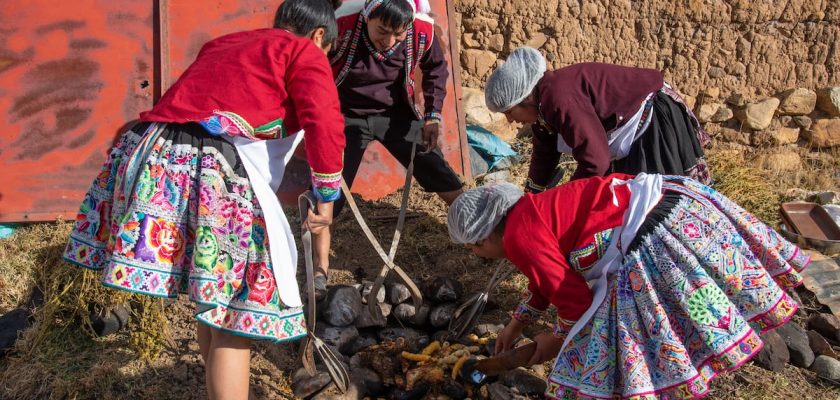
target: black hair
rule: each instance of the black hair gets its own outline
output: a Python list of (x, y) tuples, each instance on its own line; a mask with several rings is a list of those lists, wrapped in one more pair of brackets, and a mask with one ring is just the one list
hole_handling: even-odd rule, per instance
[(341, 0), (285, 0), (278, 8), (275, 14), (274, 23), (274, 28), (279, 28), (286, 29), (298, 36), (304, 36), (318, 28), (324, 28), (325, 31), (323, 41), (324, 46), (331, 44), (336, 40), (338, 31), (334, 12), (341, 4)]
[(369, 19), (379, 19), (387, 27), (394, 30), (400, 30), (408, 28), (414, 19), (414, 10), (408, 2), (413, 0), (386, 0), (369, 15)]

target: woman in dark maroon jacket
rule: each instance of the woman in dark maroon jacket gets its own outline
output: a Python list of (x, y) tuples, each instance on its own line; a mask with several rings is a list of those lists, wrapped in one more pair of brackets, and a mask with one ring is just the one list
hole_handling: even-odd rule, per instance
[(549, 183), (562, 153), (571, 153), (579, 164), (571, 179), (605, 175), (611, 172), (634, 174), (642, 172), (689, 176), (705, 184), (710, 184), (709, 172), (702, 149), (710, 140), (690, 110), (657, 70), (598, 63), (582, 63), (547, 72), (544, 57), (534, 48), (523, 47), (514, 51), (503, 65), (497, 68), (489, 78), (485, 88), (486, 102), (491, 111), (504, 113), (509, 121), (533, 124), (533, 152), (526, 189), (533, 192), (543, 191)]

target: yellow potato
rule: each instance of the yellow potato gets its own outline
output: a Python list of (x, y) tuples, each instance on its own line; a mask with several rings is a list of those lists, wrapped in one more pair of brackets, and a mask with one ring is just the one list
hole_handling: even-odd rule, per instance
[(401, 352), (401, 357), (404, 359), (412, 361), (427, 361), (431, 358), (429, 355), (410, 353), (406, 351)]

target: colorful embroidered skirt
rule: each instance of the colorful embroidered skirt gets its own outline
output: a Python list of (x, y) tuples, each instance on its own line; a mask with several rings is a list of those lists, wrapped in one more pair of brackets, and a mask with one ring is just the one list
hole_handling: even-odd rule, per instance
[(801, 283), (800, 272), (809, 261), (807, 256), (749, 213), (715, 191), (692, 180), (669, 177), (664, 198), (650, 214), (629, 248), (621, 269), (610, 277), (607, 297), (587, 325), (558, 357), (549, 379), (548, 396), (565, 399), (615, 398), (628, 399), (693, 399), (707, 394), (710, 380), (720, 372), (735, 369), (757, 354), (764, 344), (758, 334), (785, 323), (799, 307), (783, 290)]
[(288, 307), (281, 302), (270, 261), (264, 218), (244, 168), (233, 145), (209, 134), (199, 124), (158, 124), (140, 123), (124, 134), (112, 150), (99, 176), (95, 179), (82, 204), (64, 256), (67, 261), (86, 268), (101, 271), (103, 284), (110, 287), (159, 297), (173, 298), (183, 291), (198, 304), (196, 318), (209, 326), (242, 336), (280, 341), (302, 337), (306, 331), (301, 307)]

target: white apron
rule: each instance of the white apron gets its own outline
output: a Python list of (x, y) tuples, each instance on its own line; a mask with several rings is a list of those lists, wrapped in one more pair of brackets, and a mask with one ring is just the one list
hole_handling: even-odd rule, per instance
[(302, 306), (299, 290), (296, 279), (297, 257), (297, 249), (292, 232), (276, 193), (283, 179), (286, 166), (292, 158), (295, 149), (305, 135), (302, 130), (285, 138), (266, 140), (252, 140), (238, 136), (224, 136), (224, 138), (235, 146), (248, 176), (254, 193), (263, 212), (269, 244), (269, 255), (280, 299), (287, 307), (298, 307)]
[[(608, 285), (608, 277), (621, 267), (626, 250), (626, 246), (630, 245), (647, 215), (656, 205), (662, 197), (662, 175), (641, 173), (634, 178), (629, 180), (613, 179), (610, 188), (614, 191), (615, 186), (626, 185), (631, 193), (628, 209), (625, 213), (622, 225), (617, 228), (605, 253), (593, 267), (585, 273), (584, 277), (589, 284), (593, 293), (593, 300), (591, 305), (580, 319), (574, 325), (567, 336), (560, 351), (562, 353), (573, 337), (583, 329), (606, 298)], [(618, 205), (615, 195), (613, 193), (613, 203)]]

